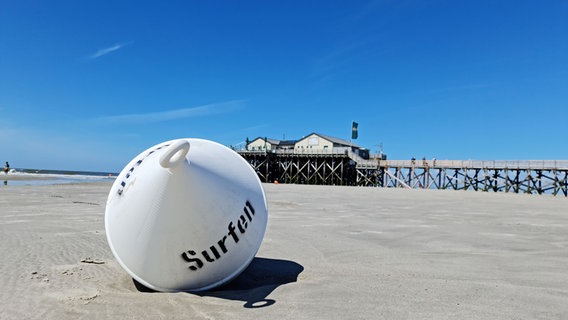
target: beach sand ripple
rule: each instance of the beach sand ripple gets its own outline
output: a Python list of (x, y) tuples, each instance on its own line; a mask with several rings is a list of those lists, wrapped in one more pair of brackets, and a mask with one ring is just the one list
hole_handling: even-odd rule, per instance
[(257, 257), (240, 277), (223, 287), (197, 294), (152, 292), (133, 281), (115, 260), (107, 244), (104, 227), (105, 202), (112, 182), (98, 182), (41, 186), (5, 186), (0, 189), (0, 241), (2, 256), (0, 267), (0, 319), (129, 319), (152, 318), (175, 319), (388, 319), (568, 319), (568, 199), (545, 196), (450, 191), (265, 184), (269, 208), (269, 221), (266, 236)]

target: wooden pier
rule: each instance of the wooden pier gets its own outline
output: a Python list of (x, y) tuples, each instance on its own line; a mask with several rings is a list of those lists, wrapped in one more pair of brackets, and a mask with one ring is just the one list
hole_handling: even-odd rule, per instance
[(348, 154), (306, 154), (263, 152), (239, 152), (251, 165), (258, 175), (262, 182), (273, 182), (303, 184), (342, 185), (356, 185), (356, 162), (349, 157)]
[(303, 184), (342, 185), (399, 188), (444, 189), (560, 195), (568, 197), (568, 160), (490, 161), (446, 160), (365, 160), (350, 152), (340, 153), (313, 153), (299, 154), (291, 152), (262, 152), (238, 151), (249, 162), (263, 182), (273, 182)]
[(450, 160), (418, 160), (414, 161), (396, 160), (380, 161), (378, 167), (382, 180), (377, 185), (384, 187), (392, 187), (465, 190), (543, 194), (561, 195), (568, 196), (568, 161), (544, 161), (540, 160), (520, 161), (472, 161)]

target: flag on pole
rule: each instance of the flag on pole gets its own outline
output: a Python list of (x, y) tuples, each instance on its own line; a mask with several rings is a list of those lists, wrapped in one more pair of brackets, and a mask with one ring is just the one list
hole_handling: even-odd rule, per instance
[(352, 134), (351, 138), (353, 139), (357, 139), (358, 137), (358, 123), (353, 121), (352, 124)]

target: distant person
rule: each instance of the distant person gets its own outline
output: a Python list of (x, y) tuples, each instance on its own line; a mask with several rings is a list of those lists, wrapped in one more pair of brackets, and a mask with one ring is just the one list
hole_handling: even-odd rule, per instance
[(4, 170), (5, 174), (8, 174), (10, 166), (8, 162), (9, 161), (6, 161)]

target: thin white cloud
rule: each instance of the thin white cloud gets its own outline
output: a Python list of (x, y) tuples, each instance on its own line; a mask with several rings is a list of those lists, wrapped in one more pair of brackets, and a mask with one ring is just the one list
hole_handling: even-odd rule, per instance
[(95, 53), (89, 56), (89, 59), (94, 60), (118, 50), (119, 50), (132, 43), (133, 42), (130, 42), (126, 43), (120, 43), (106, 48), (100, 49)]
[(229, 113), (242, 107), (242, 101), (229, 101), (229, 102), (210, 104), (201, 106), (171, 110), (159, 112), (154, 112), (135, 114), (131, 114), (111, 116), (100, 118), (100, 120), (109, 123), (148, 123), (169, 121), (187, 118), (209, 116), (211, 115)]

